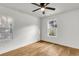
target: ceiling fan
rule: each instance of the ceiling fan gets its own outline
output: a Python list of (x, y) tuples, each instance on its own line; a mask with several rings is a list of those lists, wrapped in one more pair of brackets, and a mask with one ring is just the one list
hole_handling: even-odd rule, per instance
[(42, 14), (45, 14), (45, 9), (53, 10), (54, 12), (55, 8), (47, 7), (48, 4), (51, 4), (49, 3), (42, 3), (38, 4), (36, 3), (32, 3), (32, 4), (37, 6), (40, 7), (32, 11), (33, 12), (40, 10), (42, 11)]

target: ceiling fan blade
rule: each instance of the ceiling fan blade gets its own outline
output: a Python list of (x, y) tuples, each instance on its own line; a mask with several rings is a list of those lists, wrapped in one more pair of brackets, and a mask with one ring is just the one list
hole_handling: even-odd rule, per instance
[(32, 11), (33, 12), (34, 12), (42, 8), (39, 8)]
[(44, 14), (45, 14), (45, 11), (41, 12)]
[(55, 10), (55, 8), (47, 7), (46, 8), (46, 9)]
[(45, 7), (46, 6), (51, 3), (46, 3)]
[(37, 6), (40, 7), (41, 7), (39, 4), (33, 3), (32, 4)]

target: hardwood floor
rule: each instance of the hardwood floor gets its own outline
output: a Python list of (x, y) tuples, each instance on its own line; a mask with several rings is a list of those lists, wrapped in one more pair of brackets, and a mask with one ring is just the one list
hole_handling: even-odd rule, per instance
[(3, 54), (0, 56), (79, 56), (79, 49), (76, 49), (63, 46), (55, 44), (54, 44), (47, 42), (43, 41), (39, 41), (39, 42), (34, 43), (30, 45), (26, 46), (23, 47), (9, 52)]

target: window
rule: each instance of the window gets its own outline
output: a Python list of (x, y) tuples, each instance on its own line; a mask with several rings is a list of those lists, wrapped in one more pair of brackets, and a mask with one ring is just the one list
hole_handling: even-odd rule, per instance
[(48, 21), (48, 25), (47, 28), (48, 26), (47, 32), (48, 30), (48, 36), (56, 36), (57, 28), (57, 24), (55, 19), (54, 20), (50, 20)]
[(0, 40), (7, 39), (12, 39), (13, 35), (12, 36), (13, 33), (12, 28), (13, 30), (13, 22), (11, 17), (5, 16), (0, 16)]

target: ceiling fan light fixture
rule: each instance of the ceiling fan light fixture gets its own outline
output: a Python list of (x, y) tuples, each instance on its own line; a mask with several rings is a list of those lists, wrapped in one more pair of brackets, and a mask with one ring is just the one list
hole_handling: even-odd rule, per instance
[(45, 8), (43, 7), (42, 6), (41, 11), (45, 11)]
[(36, 3), (32, 3), (32, 4), (37, 6), (40, 7), (36, 9), (31, 12), (39, 11), (38, 10), (42, 11), (42, 14), (45, 14), (46, 9), (53, 10), (54, 12), (55, 8), (49, 7), (46, 6), (50, 4), (51, 3), (42, 3), (38, 4)]

